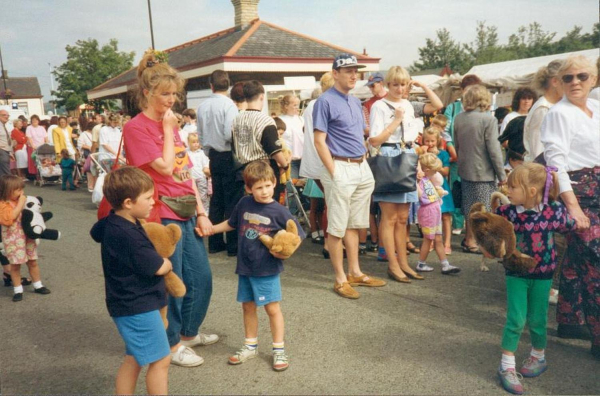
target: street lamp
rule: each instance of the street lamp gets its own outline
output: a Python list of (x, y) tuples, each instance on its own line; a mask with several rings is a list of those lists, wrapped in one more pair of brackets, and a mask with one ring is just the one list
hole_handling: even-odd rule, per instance
[(153, 25), (152, 20), (151, 7), (150, 0), (147, 0), (149, 15), (150, 28), (151, 38), (152, 49), (154, 50), (155, 48), (153, 30)]
[(51, 62), (46, 63), (48, 64), (50, 72), (50, 82), (51, 88), (50, 97), (52, 105), (53, 111), (53, 115), (56, 115), (56, 107), (55, 100), (53, 100), (53, 93), (54, 89), (52, 73), (52, 67), (50, 63)]

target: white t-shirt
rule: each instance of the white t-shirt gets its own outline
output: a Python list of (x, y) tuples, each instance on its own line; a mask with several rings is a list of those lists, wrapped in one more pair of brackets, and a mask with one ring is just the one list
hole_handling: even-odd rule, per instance
[(544, 147), (544, 155), (547, 165), (558, 167), (558, 174), (560, 193), (572, 190), (570, 178), (566, 172), (600, 166), (600, 104), (597, 100), (588, 98), (586, 107), (592, 111), (592, 118), (588, 117), (582, 110), (571, 103), (565, 96), (563, 99), (554, 105), (547, 114), (543, 122), (541, 132), (541, 140)]
[(315, 179), (319, 180), (322, 174), (323, 174), (324, 168), (323, 164), (316, 150), (314, 143), (313, 114), (314, 105), (316, 101), (316, 99), (309, 102), (303, 113), (303, 118), (306, 132), (303, 148), (303, 155), (300, 167), (299, 174), (302, 177)]
[(384, 98), (372, 104), (370, 116), (370, 137), (375, 137), (382, 133), (385, 128), (393, 122), (395, 110), (399, 107), (404, 108), (404, 116), (401, 126), (396, 129), (385, 143), (401, 143), (402, 139), (402, 125), (404, 128), (404, 141), (408, 143), (417, 139), (419, 132), (420, 124), (415, 117), (413, 107), (408, 100), (403, 99), (398, 102), (392, 102)]
[(92, 133), (89, 131), (83, 131), (80, 135), (78, 140), (77, 143), (79, 152), (83, 155), (83, 148), (81, 148), (85, 145), (91, 147), (92, 143)]
[(193, 165), (191, 175), (194, 180), (200, 179), (205, 181), (207, 178), (202, 169), (209, 167), (210, 162), (208, 157), (204, 154), (203, 148), (196, 151), (192, 151), (188, 149), (187, 151), (189, 157), (192, 161)]
[(280, 115), (279, 117), (286, 125), (286, 129), (282, 136), (283, 139), (288, 148), (290, 148), (292, 152), (292, 159), (301, 159), (303, 155), (304, 139), (304, 120), (300, 116)]
[(597, 87), (593, 89), (592, 90), (590, 93), (589, 98), (598, 100), (599, 102), (600, 100), (600, 87)]
[(50, 145), (54, 145), (53, 140), (53, 130), (58, 126), (56, 125), (51, 125), (48, 127), (47, 134), (48, 138), (48, 142), (46, 142)]
[[(99, 134), (99, 153), (109, 153), (112, 158), (114, 158), (118, 152), (122, 134), (120, 129), (105, 125), (100, 129)], [(110, 153), (109, 151), (105, 149), (103, 145), (107, 145), (114, 150), (115, 154)]]
[(74, 156), (75, 154), (75, 149), (73, 146), (72, 142), (71, 137), (67, 128), (63, 128), (62, 131), (64, 136), (66, 148), (67, 149), (70, 156)]
[(525, 156), (525, 161), (530, 162), (534, 160), (538, 155), (542, 153), (544, 149), (540, 139), (541, 128), (543, 120), (551, 107), (554, 106), (542, 95), (534, 104), (530, 110), (524, 122), (523, 143), (526, 151)]

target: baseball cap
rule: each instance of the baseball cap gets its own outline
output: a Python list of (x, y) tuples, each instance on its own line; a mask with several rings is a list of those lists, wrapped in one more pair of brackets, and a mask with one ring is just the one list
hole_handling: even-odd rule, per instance
[(374, 83), (383, 81), (384, 80), (384, 76), (379, 72), (374, 72), (368, 79), (367, 86), (372, 86)]
[(336, 57), (332, 65), (332, 69), (336, 69), (351, 67), (363, 68), (367, 66), (364, 65), (358, 65), (357, 59), (355, 55), (351, 55), (347, 53), (342, 53)]

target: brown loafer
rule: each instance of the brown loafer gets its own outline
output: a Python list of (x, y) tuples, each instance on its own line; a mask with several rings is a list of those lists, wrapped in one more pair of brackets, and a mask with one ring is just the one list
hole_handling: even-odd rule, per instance
[(333, 288), (336, 293), (341, 296), (345, 298), (353, 299), (357, 299), (361, 296), (360, 295), (356, 290), (354, 290), (348, 282), (343, 282), (345, 283), (339, 284), (335, 283)]
[(376, 278), (372, 278), (364, 274), (359, 277), (355, 277), (348, 274), (347, 276), (348, 282), (352, 286), (359, 286), (376, 287), (380, 287), (386, 285), (386, 281)]
[(412, 274), (408, 272), (405, 272), (405, 273), (409, 278), (417, 280), (423, 280), (426, 279), (422, 276), (418, 274)]
[(389, 277), (394, 280), (401, 283), (412, 283), (410, 279), (407, 278), (409, 277), (403, 276), (405, 277), (401, 277), (388, 270), (388, 272), (387, 272)]

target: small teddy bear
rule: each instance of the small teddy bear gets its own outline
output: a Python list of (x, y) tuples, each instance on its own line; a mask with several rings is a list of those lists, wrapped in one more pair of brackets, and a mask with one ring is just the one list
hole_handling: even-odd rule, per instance
[(525, 273), (536, 266), (535, 260), (531, 257), (518, 251), (516, 247), (516, 238), (513, 225), (508, 220), (501, 216), (487, 212), (483, 204), (478, 202), (472, 206), (469, 215), (469, 223), (477, 243), (484, 254), (481, 265), (481, 271), (486, 271), (490, 270), (484, 264), (485, 256), (498, 258), (502, 258), (502, 263), (505, 268), (512, 271)]
[[(176, 224), (170, 224), (166, 226), (158, 223), (148, 222), (142, 222), (145, 231), (156, 250), (161, 257), (166, 258), (171, 257), (182, 234), (181, 229)], [(185, 285), (179, 277), (172, 270), (163, 276), (165, 281), (165, 286), (168, 294), (177, 298), (183, 297), (186, 293), (186, 289)], [(160, 309), (160, 312), (165, 328), (168, 328), (167, 311), (167, 306)]]
[(262, 243), (269, 249), (270, 253), (275, 255), (283, 259), (287, 259), (294, 253), (301, 243), (301, 239), (298, 234), (298, 230), (295, 221), (289, 218), (286, 223), (286, 230), (281, 230), (276, 233), (274, 237), (271, 237), (267, 235), (261, 235), (259, 238)]

